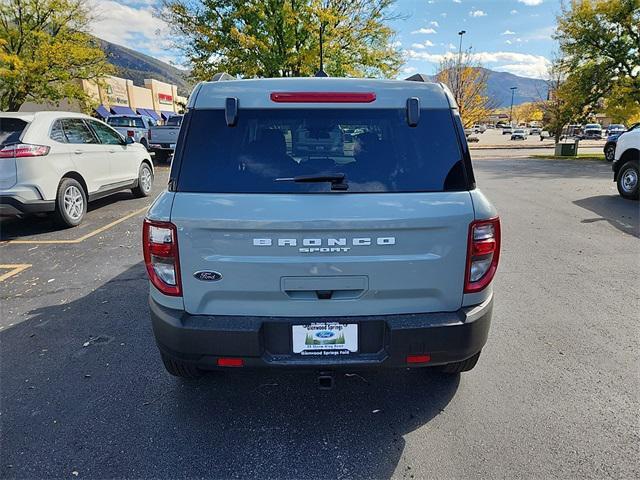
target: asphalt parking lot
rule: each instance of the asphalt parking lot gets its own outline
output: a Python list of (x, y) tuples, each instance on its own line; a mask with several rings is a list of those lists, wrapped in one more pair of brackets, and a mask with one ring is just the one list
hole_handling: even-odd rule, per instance
[[(490, 339), (475, 371), (452, 378), (421, 370), (341, 375), (334, 391), (318, 391), (313, 374), (232, 370), (193, 381), (182, 381), (165, 374), (155, 347), (146, 309), (147, 286), (140, 245), (141, 221), (150, 199), (135, 199), (127, 192), (93, 205), (82, 227), (57, 232), (46, 218), (0, 223), (0, 369), (0, 418), (2, 433), (0, 477), (5, 478), (416, 478), (638, 478), (640, 453), (639, 300), (640, 227), (638, 203), (621, 200), (611, 179), (610, 165), (604, 162), (513, 159), (507, 152), (483, 153), (475, 162), (477, 182), (501, 212), (504, 248), (495, 285), (496, 301)], [(158, 193), (166, 183), (167, 169), (157, 170), (155, 189)]]

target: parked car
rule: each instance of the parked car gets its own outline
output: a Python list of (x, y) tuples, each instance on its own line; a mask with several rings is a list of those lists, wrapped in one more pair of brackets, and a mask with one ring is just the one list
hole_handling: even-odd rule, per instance
[(594, 139), (598, 140), (602, 138), (602, 128), (600, 124), (586, 124), (583, 129), (583, 131), (580, 137), (582, 139)]
[(639, 181), (640, 175), (639, 171), (640, 157), (640, 124), (636, 124), (626, 132), (620, 135), (617, 139), (615, 150), (614, 160), (612, 166), (615, 181), (620, 195), (624, 198), (629, 199), (638, 200), (639, 196)]
[[(167, 191), (161, 193), (148, 212), (143, 225), (143, 251), (150, 282), (150, 313), (154, 333), (166, 370), (175, 376), (198, 377), (204, 370), (232, 367), (290, 367), (326, 370), (367, 367), (440, 367), (449, 374), (469, 370), (476, 364), (487, 337), (492, 309), (492, 281), (497, 268), (500, 248), (500, 224), (496, 210), (476, 187), (470, 157), (454, 98), (445, 86), (421, 81), (325, 78), (220, 80), (199, 83), (191, 95), (181, 134), (181, 145), (173, 159)], [(357, 128), (362, 132), (348, 139), (340, 136), (344, 148), (334, 149), (334, 130), (353, 131)], [(320, 384), (331, 387), (331, 373), (317, 377)]]
[(532, 127), (529, 131), (529, 135), (533, 136), (536, 135), (540, 135), (541, 133), (541, 128), (537, 127)]
[(487, 127), (485, 125), (477, 124), (472, 127), (474, 133), (483, 133), (485, 132)]
[(624, 124), (610, 124), (606, 129), (606, 135), (609, 136), (614, 135), (618, 135), (625, 132), (627, 130)]
[(507, 127), (503, 127), (502, 132), (503, 135), (511, 135), (513, 132), (513, 128), (508, 126)]
[(514, 129), (510, 139), (513, 140), (525, 140), (527, 139), (527, 135), (526, 130), (521, 128), (516, 128), (518, 129)]
[(157, 124), (152, 118), (145, 115), (113, 115), (107, 118), (107, 123), (125, 137), (130, 137), (136, 142), (141, 143), (148, 151), (149, 147), (149, 133), (151, 128)]
[(155, 160), (159, 162), (165, 162), (174, 152), (179, 132), (183, 117), (182, 115), (175, 115), (169, 117), (165, 125), (161, 126), (154, 126), (149, 129), (149, 150), (155, 154)]
[(51, 212), (61, 226), (72, 227), (80, 224), (87, 210), (87, 202), (130, 188), (137, 197), (145, 197), (151, 192), (154, 172), (149, 155), (145, 149), (130, 137), (125, 138), (106, 124), (89, 116), (70, 112), (42, 112), (33, 113), (9, 112), (0, 113), (0, 215), (22, 215), (32, 213)]

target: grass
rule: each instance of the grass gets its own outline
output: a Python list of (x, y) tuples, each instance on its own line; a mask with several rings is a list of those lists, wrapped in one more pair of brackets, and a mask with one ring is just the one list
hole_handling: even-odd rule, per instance
[(595, 160), (604, 161), (605, 159), (604, 153), (580, 153), (575, 156), (566, 156), (544, 155), (532, 155), (533, 158), (554, 159), (581, 160)]

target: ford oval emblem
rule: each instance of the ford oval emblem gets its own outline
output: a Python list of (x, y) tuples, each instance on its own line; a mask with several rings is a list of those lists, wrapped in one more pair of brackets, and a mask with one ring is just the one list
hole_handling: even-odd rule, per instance
[(222, 275), (220, 273), (213, 271), (199, 271), (194, 273), (194, 277), (199, 280), (202, 281), (218, 281), (222, 279)]

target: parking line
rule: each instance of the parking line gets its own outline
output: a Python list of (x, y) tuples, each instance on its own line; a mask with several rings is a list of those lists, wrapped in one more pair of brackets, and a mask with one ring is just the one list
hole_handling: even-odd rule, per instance
[(0, 282), (1, 282), (27, 269), (33, 265), (31, 264), (0, 264), (0, 269), (9, 269), (10, 271), (1, 275), (0, 276)]
[(76, 239), (68, 240), (10, 240), (0, 243), (7, 244), (77, 244), (82, 242), (113, 227), (118, 224), (147, 210), (150, 207), (146, 206), (106, 225), (84, 235)]

